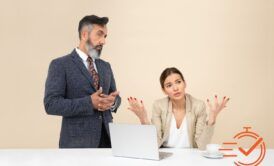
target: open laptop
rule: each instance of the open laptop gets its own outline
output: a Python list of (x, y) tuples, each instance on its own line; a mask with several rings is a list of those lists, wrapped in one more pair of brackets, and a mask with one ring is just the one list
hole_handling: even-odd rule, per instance
[(157, 134), (156, 127), (153, 125), (141, 125), (119, 124), (109, 123), (111, 143), (112, 147), (112, 152), (113, 156), (123, 157), (138, 158), (142, 159), (159, 160), (167, 157), (171, 155), (173, 153), (159, 152), (157, 140)]

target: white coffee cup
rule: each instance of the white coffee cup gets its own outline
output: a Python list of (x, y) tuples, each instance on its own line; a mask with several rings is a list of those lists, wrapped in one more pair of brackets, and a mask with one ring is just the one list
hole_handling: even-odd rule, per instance
[(208, 153), (212, 155), (217, 154), (219, 153), (219, 149), (222, 147), (218, 144), (207, 144), (206, 147), (207, 154)]

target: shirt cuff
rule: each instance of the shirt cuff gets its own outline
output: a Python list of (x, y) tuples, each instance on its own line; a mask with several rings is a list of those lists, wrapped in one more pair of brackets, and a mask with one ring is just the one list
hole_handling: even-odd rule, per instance
[(113, 112), (114, 112), (114, 111), (117, 107), (117, 98), (112, 106), (111, 105), (110, 111)]

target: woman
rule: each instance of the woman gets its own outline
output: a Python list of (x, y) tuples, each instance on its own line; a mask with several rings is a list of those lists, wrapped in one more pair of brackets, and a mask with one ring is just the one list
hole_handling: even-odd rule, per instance
[(142, 124), (152, 124), (156, 126), (158, 139), (158, 143), (159, 147), (186, 148), (194, 148), (205, 149), (206, 144), (210, 143), (210, 140), (213, 134), (214, 125), (218, 114), (223, 110), (230, 98), (223, 97), (221, 104), (219, 102), (216, 94), (213, 107), (208, 98), (207, 101), (210, 110), (208, 115), (206, 111), (206, 106), (204, 102), (193, 97), (185, 92), (186, 84), (185, 80), (181, 72), (175, 68), (167, 68), (162, 73), (160, 77), (160, 82), (163, 92), (168, 96), (166, 97), (155, 101), (153, 105), (151, 123), (148, 119), (147, 112), (142, 101), (132, 97), (128, 98), (130, 107), (128, 109), (136, 114)]

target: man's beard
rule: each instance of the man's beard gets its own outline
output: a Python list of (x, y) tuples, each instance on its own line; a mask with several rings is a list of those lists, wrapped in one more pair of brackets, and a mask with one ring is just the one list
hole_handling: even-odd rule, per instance
[(99, 59), (102, 51), (103, 46), (102, 45), (98, 45), (94, 47), (90, 40), (89, 39), (86, 43), (86, 48), (88, 52), (89, 56), (90, 56), (95, 59)]

